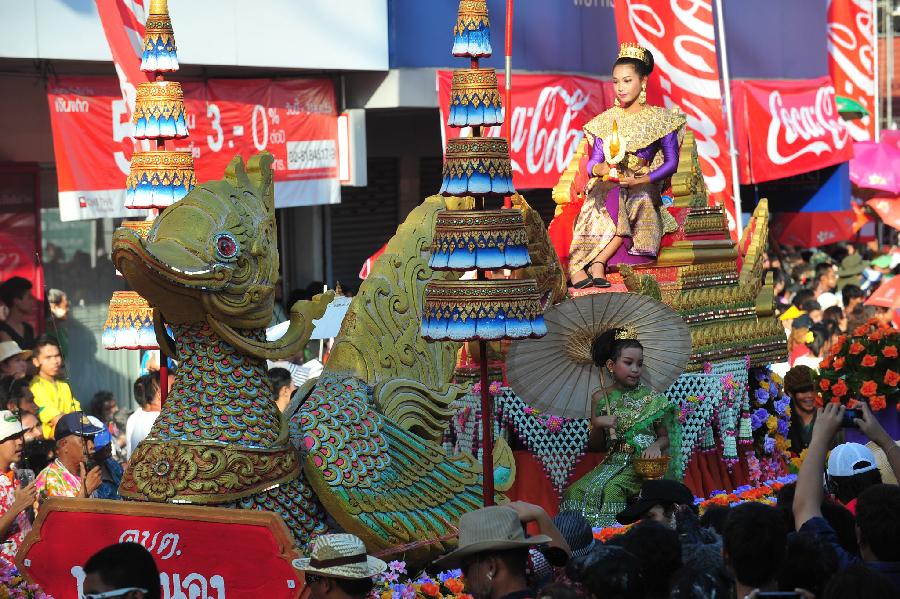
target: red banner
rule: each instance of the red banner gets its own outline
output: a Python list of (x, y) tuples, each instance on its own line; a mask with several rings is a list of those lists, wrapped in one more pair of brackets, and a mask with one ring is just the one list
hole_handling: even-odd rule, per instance
[(620, 43), (637, 43), (651, 51), (655, 61), (655, 67), (648, 84), (648, 97), (653, 104), (660, 103), (667, 107), (677, 106), (686, 114), (688, 127), (694, 132), (703, 174), (713, 202), (724, 206), (729, 218), (729, 228), (735, 235), (737, 222), (732, 194), (732, 180), (717, 56), (715, 30), (711, 2), (688, 2), (684, 7), (677, 1), (643, 0), (616, 0), (615, 5), (616, 29)]
[[(589, 120), (611, 106), (614, 98), (611, 83), (581, 76), (515, 74), (513, 80), (510, 154), (514, 171), (514, 184), (517, 189), (550, 188), (557, 184), (560, 176), (568, 165), (583, 137), (582, 127)], [(459, 136), (459, 129), (447, 125), (446, 108), (449, 104), (452, 71), (438, 70), (438, 94), (444, 141)], [(501, 126), (488, 128), (484, 135), (501, 136)], [(505, 78), (498, 72), (499, 89), (504, 89)]]
[[(201, 182), (221, 178), (227, 164), (235, 154), (250, 156), (265, 149), (274, 155), (276, 207), (337, 203), (341, 200), (337, 169), (337, 118), (333, 85), (326, 79), (295, 79), (285, 80), (247, 79), (183, 82), (189, 138), (168, 143), (168, 149), (190, 149), (193, 153), (197, 180)], [(61, 221), (133, 215), (133, 211), (124, 209), (124, 187), (130, 164), (131, 144), (122, 142), (131, 136), (130, 112), (115, 79), (98, 77), (61, 77), (49, 88), (48, 97), (58, 177)], [(150, 142), (143, 141), (134, 147), (150, 149)]]
[(874, 38), (873, 4), (872, 0), (828, 0), (828, 36), (829, 70), (837, 94), (854, 100), (863, 106), (871, 114), (859, 120), (848, 121), (848, 128), (853, 139), (859, 141), (874, 139), (875, 85), (874, 58), (873, 44)]
[(847, 125), (837, 112), (834, 89), (827, 76), (819, 79), (803, 81), (740, 81), (733, 84), (734, 96), (736, 137), (740, 160), (740, 180), (744, 185), (793, 176), (850, 160), (854, 156)]
[(163, 592), (160, 596), (168, 598), (224, 599), (228, 597), (263, 597), (277, 599), (293, 599), (298, 597), (302, 583), (300, 574), (292, 568), (290, 561), (297, 557), (289, 531), (279, 516), (271, 512), (163, 504), (65, 498), (52, 498), (42, 507), (34, 528), (17, 556), (17, 567), (48, 594), (58, 599), (76, 599), (81, 598), (85, 574), (82, 567), (91, 555), (103, 548), (121, 542), (135, 542), (144, 546), (156, 560)]

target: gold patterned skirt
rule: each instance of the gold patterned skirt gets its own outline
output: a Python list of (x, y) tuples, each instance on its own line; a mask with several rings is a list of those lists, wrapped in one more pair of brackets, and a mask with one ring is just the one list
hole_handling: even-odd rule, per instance
[(623, 189), (614, 183), (597, 180), (588, 192), (574, 225), (574, 231), (569, 254), (569, 275), (577, 273), (591, 264), (616, 236), (624, 237), (623, 244), (607, 262), (608, 267), (620, 264), (643, 264), (655, 260), (664, 234), (663, 207), (658, 187), (652, 183)]

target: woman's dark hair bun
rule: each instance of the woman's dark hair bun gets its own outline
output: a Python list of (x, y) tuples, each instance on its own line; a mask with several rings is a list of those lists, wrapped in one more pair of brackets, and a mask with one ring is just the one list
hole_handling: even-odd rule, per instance
[(614, 328), (604, 332), (593, 341), (591, 349), (591, 353), (594, 364), (599, 367), (603, 367), (609, 359), (616, 361), (621, 355), (623, 350), (629, 348), (643, 348), (639, 341), (632, 339), (616, 339), (616, 335), (624, 331), (622, 329)]

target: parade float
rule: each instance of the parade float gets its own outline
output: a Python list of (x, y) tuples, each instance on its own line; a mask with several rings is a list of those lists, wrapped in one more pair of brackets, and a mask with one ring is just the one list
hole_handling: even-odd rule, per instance
[[(583, 293), (567, 288), (564, 267), (573, 218), (584, 195), (587, 140), (583, 142), (552, 194), (559, 207), (549, 229), (513, 186), (506, 140), (480, 137), (480, 126), (499, 122), (502, 114), (494, 71), (478, 68), (477, 59), (490, 53), (490, 29), (485, 0), (461, 0), (454, 35), (454, 53), (475, 61), (453, 77), (452, 125), (474, 127), (474, 136), (449, 141), (441, 192), (423, 200), (400, 225), (352, 301), (323, 373), (300, 388), (284, 416), (277, 409), (266, 375), (266, 362), (298, 355), (332, 298), (331, 292), (291, 305), (288, 332), (274, 342), (266, 339), (278, 276), (272, 155), (233, 158), (221, 180), (181, 185), (191, 177), (155, 176), (135, 179), (134, 198), (172, 198), (150, 227), (124, 226), (114, 234), (112, 260), (140, 299), (142, 328), (151, 321), (160, 350), (179, 362), (174, 385), (148, 437), (134, 452), (119, 490), (124, 502), (52, 499), (42, 506), (34, 530), (16, 560), (20, 570), (58, 598), (79, 596), (83, 561), (103, 545), (126, 540), (141, 542), (157, 557), (167, 597), (297, 596), (303, 579), (288, 563), (315, 535), (339, 529), (362, 537), (371, 553), (418, 567), (454, 547), (458, 516), (491, 501), (520, 497), (555, 509), (562, 490), (603, 456), (587, 452), (588, 420), (544, 413), (525, 403), (507, 383), (505, 359), (510, 340), (543, 335), (542, 310)], [(761, 277), (769, 214), (763, 200), (738, 242), (730, 236), (722, 208), (710, 206), (691, 135), (686, 135), (672, 186), (671, 226), (656, 262), (609, 275), (613, 286), (601, 293), (650, 296), (678, 314), (690, 331), (685, 370), (666, 391), (680, 410), (684, 440), (672, 466), (698, 497), (748, 483), (747, 455), (754, 446), (748, 371), (784, 359), (784, 331), (774, 316), (772, 282)], [(269, 574), (258, 578), (246, 572), (247, 546)], [(174, 37), (145, 43), (174, 53)], [(486, 200), (498, 203), (508, 195), (510, 208), (487, 211)], [(166, 21), (165, 2), (154, 2), (156, 20)], [(91, 539), (75, 547), (68, 538)]]

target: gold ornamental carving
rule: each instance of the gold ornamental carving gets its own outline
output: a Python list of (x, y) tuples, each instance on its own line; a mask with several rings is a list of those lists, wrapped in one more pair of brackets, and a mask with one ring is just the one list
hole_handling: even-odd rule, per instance
[(119, 494), (128, 499), (162, 502), (175, 502), (205, 504), (219, 504), (256, 494), (272, 486), (292, 480), (300, 473), (301, 465), (298, 453), (292, 446), (275, 450), (252, 450), (233, 445), (228, 446), (180, 441), (162, 441), (148, 438), (139, 445), (131, 459), (132, 466), (126, 470), (119, 488)]

